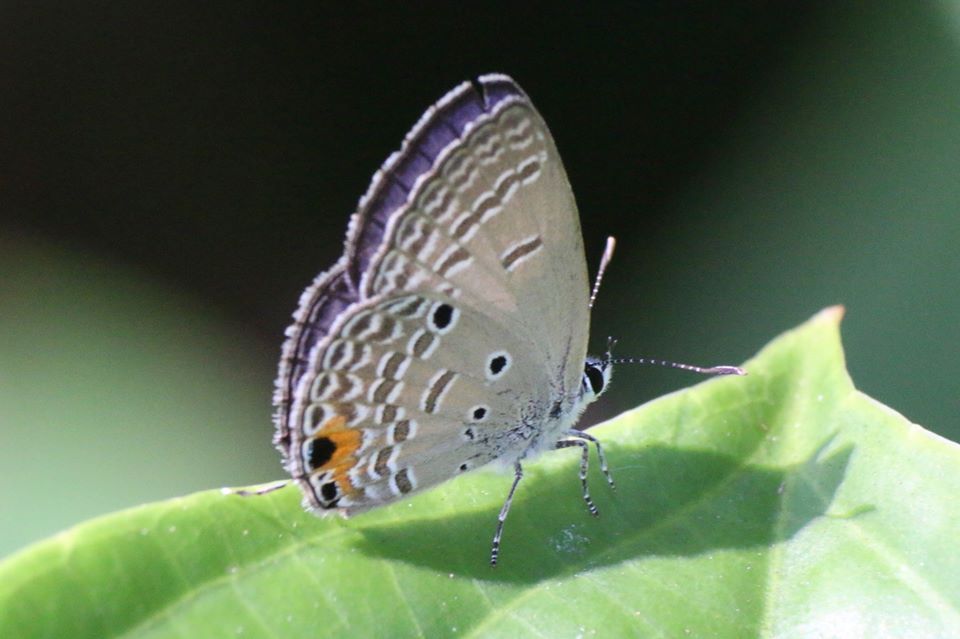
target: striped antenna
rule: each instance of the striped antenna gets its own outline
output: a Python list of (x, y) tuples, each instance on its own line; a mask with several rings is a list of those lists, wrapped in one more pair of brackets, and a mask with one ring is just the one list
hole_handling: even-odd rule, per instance
[(603, 276), (607, 267), (613, 256), (616, 242), (614, 237), (610, 236), (607, 239), (605, 248), (595, 280), (592, 289), (589, 302), (589, 308), (592, 309), (600, 287)]
[(618, 358), (613, 358), (607, 357), (606, 364), (633, 364), (654, 365), (711, 375), (735, 375), (742, 376), (748, 374), (745, 370), (737, 366), (721, 365), (709, 367), (704, 367), (693, 365), (649, 358), (630, 357)]

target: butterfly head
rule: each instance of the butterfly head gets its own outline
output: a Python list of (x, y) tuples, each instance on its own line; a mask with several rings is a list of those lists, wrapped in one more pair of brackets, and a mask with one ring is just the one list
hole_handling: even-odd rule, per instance
[(609, 385), (612, 377), (612, 364), (608, 358), (601, 358), (588, 356), (585, 363), (581, 384), (581, 401), (583, 405), (591, 403), (597, 399), (606, 389)]

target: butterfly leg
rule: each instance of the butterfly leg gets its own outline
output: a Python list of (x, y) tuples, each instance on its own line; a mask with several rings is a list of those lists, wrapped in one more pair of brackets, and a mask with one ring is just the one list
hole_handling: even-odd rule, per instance
[(588, 433), (574, 429), (566, 431), (567, 436), (585, 440), (594, 444), (596, 448), (602, 471), (611, 488), (615, 490), (615, 484), (610, 473), (604, 451), (600, 441)]
[(580, 477), (583, 493), (583, 498), (591, 515), (595, 516), (599, 516), (599, 512), (592, 500), (589, 493), (588, 482), (589, 448), (587, 442), (582, 440), (562, 440), (557, 442), (555, 448), (559, 449), (577, 446), (581, 447)]
[(253, 490), (241, 489), (231, 489), (225, 488), (220, 491), (224, 494), (231, 494), (244, 497), (264, 495), (275, 491), (285, 487), (289, 483), (286, 481), (280, 481)]
[(501, 508), (498, 518), (498, 522), (491, 549), (490, 563), (492, 567), (496, 567), (497, 563), (504, 524), (516, 489), (523, 476), (522, 465), (518, 462), (514, 464), (515, 477), (507, 497)]

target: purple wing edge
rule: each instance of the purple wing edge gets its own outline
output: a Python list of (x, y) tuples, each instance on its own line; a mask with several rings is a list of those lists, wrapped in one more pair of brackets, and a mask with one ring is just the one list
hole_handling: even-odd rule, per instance
[(419, 179), (432, 169), (448, 148), (461, 140), (480, 116), (493, 110), (503, 101), (512, 98), (527, 100), (526, 94), (509, 76), (502, 74), (487, 74), (458, 85), (428, 109), (406, 136), (399, 150), (390, 155), (374, 176), (349, 223), (343, 256), (328, 270), (318, 275), (304, 291), (293, 315), (294, 321), (286, 331), (273, 398), (275, 426), (274, 444), (284, 455), (286, 465), (290, 441), (289, 413), (297, 386), (304, 373), (312, 350), (327, 334), (335, 319), (351, 305), (360, 300), (360, 281), (383, 240), (390, 218), (407, 203)]

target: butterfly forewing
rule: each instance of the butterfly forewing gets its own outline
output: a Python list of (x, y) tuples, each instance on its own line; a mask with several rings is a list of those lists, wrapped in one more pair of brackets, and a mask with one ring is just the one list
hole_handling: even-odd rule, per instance
[[(465, 138), (445, 155), (435, 170), (424, 176), (409, 205), (391, 220), (387, 238), (365, 279), (365, 293), (370, 296), (404, 290), (434, 290), (461, 297), (483, 313), (504, 314), (535, 342), (545, 361), (555, 368), (585, 357), (588, 324), (587, 281), (578, 218), (571, 190), (551, 137), (541, 117), (524, 96), (503, 101), (488, 115), (478, 119)], [(574, 366), (565, 384), (574, 388), (581, 372)]]

